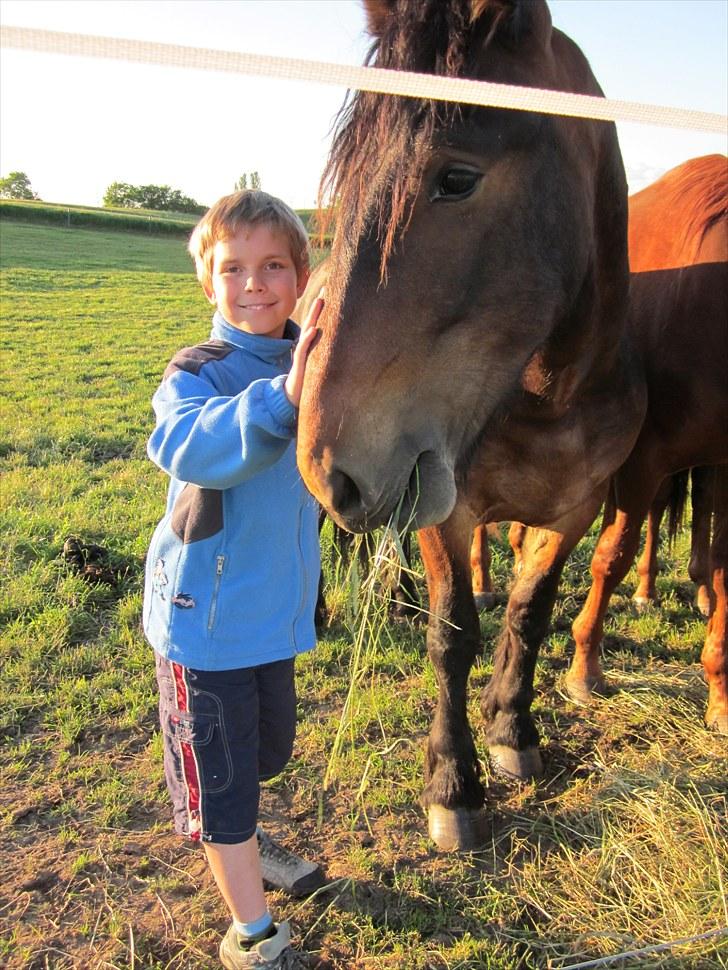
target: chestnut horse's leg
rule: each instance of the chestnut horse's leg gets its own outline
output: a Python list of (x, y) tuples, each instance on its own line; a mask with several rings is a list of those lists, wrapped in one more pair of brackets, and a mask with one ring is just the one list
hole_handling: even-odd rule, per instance
[(514, 573), (519, 574), (522, 564), (522, 553), (524, 541), (527, 529), (527, 526), (517, 521), (513, 521), (509, 529), (508, 540), (514, 555)]
[(688, 568), (689, 576), (697, 588), (696, 603), (701, 613), (706, 617), (710, 615), (712, 602), (709, 561), (712, 512), (712, 495), (711, 482), (713, 469), (709, 467), (696, 467), (691, 470), (691, 499), (692, 509), (691, 532), (691, 552)]
[(661, 480), (649, 471), (649, 466), (646, 461), (638, 466), (626, 463), (613, 478), (605, 508), (602, 530), (591, 561), (592, 584), (585, 605), (571, 627), (575, 642), (575, 654), (564, 685), (572, 699), (580, 703), (587, 703), (594, 692), (603, 692), (606, 688), (606, 680), (601, 669), (598, 653), (603, 634), (604, 617), (613, 591), (626, 575), (637, 553), (642, 524)]
[(706, 720), (707, 725), (728, 736), (728, 651), (727, 606), (728, 530), (728, 465), (720, 465), (713, 470), (713, 538), (710, 551), (710, 567), (714, 599), (711, 614), (708, 621), (706, 638), (701, 658), (709, 693)]
[(540, 645), (547, 630), (562, 570), (566, 559), (595, 517), (604, 495), (601, 491), (553, 525), (553, 529), (527, 528), (521, 535), (521, 565), (509, 597), (504, 626), (496, 651), (493, 674), (483, 693), (481, 708), (487, 723), (486, 733), (491, 760), (496, 768), (511, 776), (521, 779), (538, 776), (542, 770), (538, 744), (538, 734), (530, 712), (533, 696), (534, 671)]
[(491, 557), (489, 548), (488, 529), (485, 524), (477, 524), (474, 530), (470, 553), (470, 560), (472, 579), (472, 589), (476, 607), (478, 611), (490, 609), (495, 605), (495, 595), (493, 591), (490, 570)]
[(664, 479), (649, 509), (647, 517), (647, 525), (644, 549), (636, 567), (639, 579), (638, 586), (633, 596), (634, 603), (641, 608), (657, 601), (656, 583), (657, 567), (657, 554), (659, 543), (661, 521), (670, 498), (672, 479), (669, 477)]
[(442, 525), (419, 531), (419, 542), (427, 580), (431, 613), (427, 633), (427, 648), (438, 682), (438, 701), (427, 745), (425, 761), (425, 787), (421, 802), (428, 812), (430, 836), (440, 848), (468, 850), (481, 846), (488, 836), (484, 811), (484, 789), (479, 779), (480, 769), (466, 710), (468, 676), (472, 665), (481, 648), (479, 620), (473, 597), (470, 569), (470, 541), (474, 520), (463, 505), (456, 505), (454, 512)]

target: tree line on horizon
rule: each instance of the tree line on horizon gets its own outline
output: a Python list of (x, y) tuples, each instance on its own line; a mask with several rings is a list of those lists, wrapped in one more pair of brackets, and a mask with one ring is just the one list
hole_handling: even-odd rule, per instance
[[(148, 209), (158, 211), (169, 211), (202, 215), (207, 211), (208, 207), (168, 185), (133, 185), (123, 182), (115, 181), (110, 184), (103, 195), (102, 206), (108, 208)], [(29, 176), (25, 172), (15, 171), (0, 180), (0, 198), (20, 200), (30, 200), (41, 201), (39, 196), (32, 188)], [(235, 183), (234, 190), (257, 189), (261, 189), (261, 179), (257, 170), (250, 173), (243, 173)]]
[(110, 184), (104, 194), (102, 202), (105, 208), (147, 209), (159, 211), (170, 211), (203, 215), (208, 207), (200, 204), (194, 199), (167, 185), (141, 185), (137, 186), (118, 181)]

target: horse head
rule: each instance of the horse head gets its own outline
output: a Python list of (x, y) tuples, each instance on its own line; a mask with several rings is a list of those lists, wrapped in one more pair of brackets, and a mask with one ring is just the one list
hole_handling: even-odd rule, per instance
[[(306, 485), (341, 525), (354, 531), (376, 527), (396, 512), (401, 523), (417, 528), (444, 520), (453, 508), (459, 488), (474, 459), (515, 412), (533, 411), (534, 421), (555, 420), (576, 406), (583, 391), (608, 381), (620, 353), (627, 293), (626, 184), (613, 124), (359, 92), (342, 109), (323, 183), (335, 203), (336, 228), (321, 338), (310, 359), (300, 412), (298, 460)], [(580, 49), (552, 26), (548, 6), (541, 0), (371, 0), (365, 5), (373, 41), (369, 61), (377, 66), (598, 95), (602, 94)]]

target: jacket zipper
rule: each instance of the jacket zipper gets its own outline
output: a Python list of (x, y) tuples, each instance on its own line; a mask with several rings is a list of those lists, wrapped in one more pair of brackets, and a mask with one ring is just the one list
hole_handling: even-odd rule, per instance
[(298, 609), (292, 625), (292, 638), (294, 650), (298, 652), (296, 641), (296, 635), (295, 630), (297, 622), (300, 617), (305, 603), (307, 586), (306, 578), (305, 557), (304, 559), (302, 536), (303, 530), (304, 508), (301, 502), (298, 512), (298, 543), (299, 559), (301, 566), (299, 573), (301, 580), (301, 591), (299, 601)]
[(208, 620), (208, 634), (212, 631), (216, 618), (217, 602), (225, 560), (225, 555), (218, 555), (216, 558), (216, 566), (215, 579)]

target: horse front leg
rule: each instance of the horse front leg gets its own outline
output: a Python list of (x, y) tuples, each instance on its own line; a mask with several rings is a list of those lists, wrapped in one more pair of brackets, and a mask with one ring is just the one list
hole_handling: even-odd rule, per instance
[(495, 654), (493, 674), (483, 693), (481, 708), (487, 724), (486, 734), (491, 762), (497, 770), (521, 780), (539, 776), (543, 770), (538, 745), (538, 733), (530, 712), (534, 694), (534, 671), (540, 645), (547, 631), (561, 573), (567, 557), (593, 520), (601, 503), (601, 492), (554, 524), (552, 529), (528, 528), (521, 534), (521, 565), (509, 597), (504, 624)]
[[(599, 660), (599, 648), (602, 639), (605, 616), (612, 593), (628, 572), (638, 550), (641, 527), (661, 478), (654, 479), (643, 466), (641, 472), (626, 471), (624, 465), (613, 479), (605, 509), (602, 530), (591, 561), (592, 584), (583, 608), (572, 625), (575, 648), (574, 656), (565, 681), (566, 690), (574, 702), (587, 704), (594, 693), (603, 693), (606, 689), (606, 682)], [(634, 492), (630, 492), (630, 483), (636, 483)]]
[(713, 596), (712, 611), (708, 621), (706, 638), (701, 658), (708, 687), (708, 704), (706, 714), (706, 725), (728, 736), (728, 575), (728, 465), (721, 465), (714, 469), (713, 511), (713, 538), (710, 551), (710, 566)]
[(484, 790), (480, 780), (480, 768), (467, 713), (467, 683), (471, 667), (481, 648), (479, 621), (472, 593), (469, 548), (473, 519), (461, 506), (457, 506), (450, 518), (440, 526), (422, 530), (419, 534), (420, 547), (429, 590), (430, 616), (427, 634), (428, 653), (434, 668), (438, 685), (438, 701), (427, 745), (425, 761), (425, 786), (421, 802), (427, 811), (430, 837), (443, 850), (470, 850), (482, 846), (488, 834), (484, 810)]

